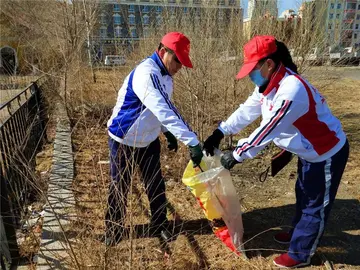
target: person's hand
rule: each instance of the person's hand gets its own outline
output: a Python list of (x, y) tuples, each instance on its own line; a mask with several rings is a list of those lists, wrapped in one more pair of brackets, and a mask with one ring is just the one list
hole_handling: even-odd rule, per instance
[(170, 132), (168, 131), (164, 133), (165, 137), (167, 138), (167, 142), (168, 142), (167, 146), (170, 151), (174, 150), (174, 152), (177, 152), (178, 148), (178, 145), (176, 137)]
[(232, 169), (235, 165), (239, 163), (234, 157), (232, 151), (227, 151), (221, 158), (221, 163), (223, 167), (229, 170)]
[(220, 142), (224, 136), (224, 134), (218, 129), (216, 129), (213, 133), (213, 134), (208, 137), (205, 141), (203, 147), (203, 148), (206, 152), (207, 156), (208, 155), (214, 156), (214, 150), (215, 148), (219, 148)]
[(200, 144), (199, 144), (195, 146), (189, 146), (190, 154), (191, 159), (194, 165), (194, 167), (196, 167), (200, 165), (203, 155), (203, 153)]

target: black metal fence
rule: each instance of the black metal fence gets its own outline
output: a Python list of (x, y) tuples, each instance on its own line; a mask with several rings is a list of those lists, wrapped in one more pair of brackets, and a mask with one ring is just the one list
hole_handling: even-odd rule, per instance
[(24, 214), (24, 209), (29, 200), (29, 196), (34, 192), (34, 176), (35, 155), (40, 148), (45, 134), (46, 117), (43, 98), (41, 89), (47, 84), (47, 77), (42, 77), (31, 84), (10, 100), (4, 104), (0, 105), (0, 164), (1, 196), (0, 237), (1, 268), (5, 268), (8, 265), (12, 265), (17, 262), (20, 257), (16, 237), (16, 229), (19, 227), (21, 218)]

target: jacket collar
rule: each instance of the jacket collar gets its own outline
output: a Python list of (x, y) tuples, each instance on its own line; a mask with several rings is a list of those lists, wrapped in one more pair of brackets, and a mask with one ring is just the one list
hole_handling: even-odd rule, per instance
[(161, 59), (157, 52), (155, 51), (150, 57), (157, 65), (160, 69), (161, 73), (162, 76), (166, 75), (171, 76), (168, 72)]
[(271, 92), (274, 90), (277, 91), (279, 87), (280, 83), (285, 76), (286, 76), (287, 70), (283, 64), (281, 62), (278, 67), (271, 77), (269, 82), (265, 90), (262, 94), (265, 96), (266, 96)]

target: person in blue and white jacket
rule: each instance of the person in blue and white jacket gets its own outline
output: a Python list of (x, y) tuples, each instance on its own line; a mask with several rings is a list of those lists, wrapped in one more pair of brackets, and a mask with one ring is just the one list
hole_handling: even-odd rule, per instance
[(189, 56), (190, 48), (190, 40), (180, 32), (170, 32), (163, 37), (157, 51), (143, 61), (128, 75), (119, 91), (116, 105), (108, 122), (110, 157), (111, 183), (109, 187), (108, 202), (108, 207), (106, 215), (106, 244), (110, 246), (114, 245), (122, 239), (124, 231), (127, 196), (131, 182), (134, 166), (138, 165), (140, 169), (143, 183), (150, 203), (151, 215), (152, 234), (159, 235), (166, 241), (170, 240), (172, 236), (167, 228), (165, 185), (160, 168), (160, 145), (159, 136), (162, 131), (168, 140), (168, 148), (176, 152), (178, 147), (177, 140), (179, 140), (190, 148), (190, 156), (195, 166), (200, 164), (203, 154), (197, 136), (182, 117), (171, 101), (173, 89), (173, 76), (184, 66), (192, 69), (192, 64)]
[(204, 143), (204, 149), (208, 154), (213, 155), (214, 148), (218, 148), (221, 140), (224, 136), (238, 133), (260, 116), (262, 116), (261, 124), (250, 136), (239, 141), (234, 151), (225, 153), (221, 158), (221, 162), (224, 167), (229, 169), (247, 159), (252, 158), (267, 145), (272, 141), (279, 147), (298, 156), (298, 178), (296, 184), (296, 209), (292, 230), (275, 235), (275, 240), (281, 243), (290, 244), (288, 253), (280, 255), (273, 261), (277, 266), (293, 268), (308, 265), (321, 239), (349, 155), (349, 144), (340, 122), (331, 112), (324, 97), (319, 93), (317, 89), (297, 73), (297, 69), (285, 44), (276, 40), (273, 36), (256, 36), (244, 46), (244, 64), (236, 78), (240, 79), (249, 76), (256, 86), (252, 94), (226, 121), (222, 122), (209, 138)]

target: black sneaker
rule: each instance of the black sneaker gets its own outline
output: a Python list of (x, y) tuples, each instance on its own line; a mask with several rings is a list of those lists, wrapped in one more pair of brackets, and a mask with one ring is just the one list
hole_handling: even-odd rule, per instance
[(164, 229), (160, 231), (160, 236), (162, 240), (166, 242), (170, 242), (174, 240), (175, 238), (173, 234), (166, 229)]
[(160, 225), (157, 225), (153, 224), (151, 229), (150, 231), (151, 235), (159, 237), (164, 241), (167, 242), (173, 241), (175, 238), (175, 237), (172, 233), (170, 227), (171, 229), (169, 222), (165, 222)]

